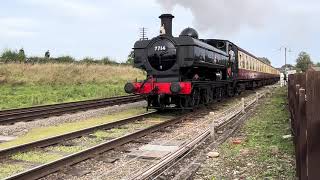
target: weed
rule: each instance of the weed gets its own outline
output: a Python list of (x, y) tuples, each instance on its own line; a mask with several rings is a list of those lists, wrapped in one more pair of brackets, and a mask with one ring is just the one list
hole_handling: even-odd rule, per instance
[(78, 146), (65, 146), (60, 145), (56, 146), (48, 147), (47, 149), (51, 151), (56, 151), (70, 153), (75, 153), (80, 151), (84, 149), (84, 147)]
[(40, 163), (47, 163), (58, 159), (62, 157), (62, 155), (60, 155), (49, 153), (37, 151), (30, 151), (28, 152), (18, 153), (11, 156), (12, 159), (17, 160), (25, 161), (29, 162)]
[(3, 143), (0, 144), (0, 149), (8, 148), (11, 147), (31, 142), (46, 138), (64, 134), (70, 132), (75, 131), (86, 128), (91, 127), (118, 120), (119, 119), (128, 117), (140, 114), (145, 112), (145, 108), (139, 108), (135, 109), (129, 109), (125, 111), (119, 112), (112, 114), (99, 118), (94, 118), (86, 120), (76, 122), (60, 124), (60, 125), (49, 127), (45, 127), (32, 129), (32, 130), (23, 136), (19, 137), (15, 140)]
[[(222, 176), (227, 176), (233, 179), (239, 177), (234, 174), (230, 174), (226, 175), (223, 171), (226, 169), (230, 169), (234, 172), (246, 169), (246, 172), (240, 176), (250, 179), (294, 179), (295, 174), (294, 167), (294, 149), (292, 141), (282, 138), (283, 136), (291, 133), (289, 127), (290, 126), (288, 110), (283, 106), (287, 100), (285, 95), (287, 90), (283, 89), (277, 89), (273, 96), (266, 101), (263, 105), (259, 106), (255, 113), (245, 124), (240, 130), (239, 135), (245, 138), (240, 145), (236, 145), (231, 142), (226, 142), (218, 149), (222, 154), (223, 159), (220, 165)], [(253, 164), (253, 167), (247, 168), (247, 163)]]
[(2, 179), (11, 175), (19, 172), (23, 170), (25, 168), (21, 165), (17, 165), (5, 164), (0, 164), (0, 179)]

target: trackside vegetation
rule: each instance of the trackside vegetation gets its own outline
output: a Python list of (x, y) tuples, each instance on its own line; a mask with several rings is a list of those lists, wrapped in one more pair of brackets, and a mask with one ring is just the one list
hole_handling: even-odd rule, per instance
[(39, 64), (17, 63), (4, 63), (0, 65), (0, 109), (4, 109), (26, 107), (37, 105), (49, 104), (74, 101), (96, 98), (117, 96), (126, 94), (123, 89), (124, 84), (128, 81), (132, 81), (136, 79), (144, 79), (145, 77), (142, 71), (136, 69), (129, 65), (113, 65), (91, 64), (65, 63), (51, 63)]
[(282, 89), (277, 89), (273, 96), (264, 100), (263, 104), (259, 105), (253, 116), (247, 120), (245, 124), (236, 135), (226, 142), (219, 148), (216, 150), (220, 153), (220, 157), (207, 160), (205, 165), (198, 174), (201, 179), (295, 179), (295, 167), (294, 148), (292, 139), (284, 138), (284, 135), (290, 135), (291, 133), (290, 129), (289, 114), (286, 106), (287, 102), (286, 91), (283, 87)]

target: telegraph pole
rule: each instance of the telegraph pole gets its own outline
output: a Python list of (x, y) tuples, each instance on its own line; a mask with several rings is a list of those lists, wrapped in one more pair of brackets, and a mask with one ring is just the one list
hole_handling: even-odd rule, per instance
[(286, 72), (287, 62), (287, 47), (285, 47), (285, 70)]
[(148, 40), (147, 35), (147, 28), (143, 27), (141, 28), (140, 29), (140, 40)]
[(284, 55), (285, 60), (284, 71), (285, 85), (286, 87), (286, 82), (288, 77), (287, 76), (287, 52), (291, 52), (290, 48), (289, 48), (286, 46), (281, 46), (279, 50), (281, 51), (284, 47), (284, 52), (285, 50)]
[(291, 48), (285, 47), (287, 46), (282, 46), (282, 48), (281, 46), (279, 50), (281, 51), (283, 47), (285, 52), (284, 53), (284, 54), (285, 58), (284, 56), (285, 60), (285, 67), (284, 65), (285, 72), (286, 74), (287, 64), (287, 53), (292, 51), (289, 49)]

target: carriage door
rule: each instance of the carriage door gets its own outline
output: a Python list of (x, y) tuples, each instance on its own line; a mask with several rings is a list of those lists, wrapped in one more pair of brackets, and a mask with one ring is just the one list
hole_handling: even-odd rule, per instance
[(236, 61), (236, 56), (235, 51), (232, 45), (229, 45), (228, 48), (228, 56), (229, 54), (227, 65), (227, 73), (228, 79), (234, 79), (235, 73), (236, 75), (235, 71)]

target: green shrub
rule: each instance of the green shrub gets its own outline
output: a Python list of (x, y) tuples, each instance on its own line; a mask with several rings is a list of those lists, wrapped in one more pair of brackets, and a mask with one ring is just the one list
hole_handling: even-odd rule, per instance
[(67, 63), (71, 63), (75, 62), (75, 59), (73, 57), (69, 56), (63, 56), (53, 59), (51, 57), (52, 62)]
[(26, 58), (24, 54), (19, 53), (16, 51), (8, 49), (6, 49), (6, 51), (5, 49), (1, 55), (1, 61), (6, 63), (11, 62), (23, 62), (25, 59)]

